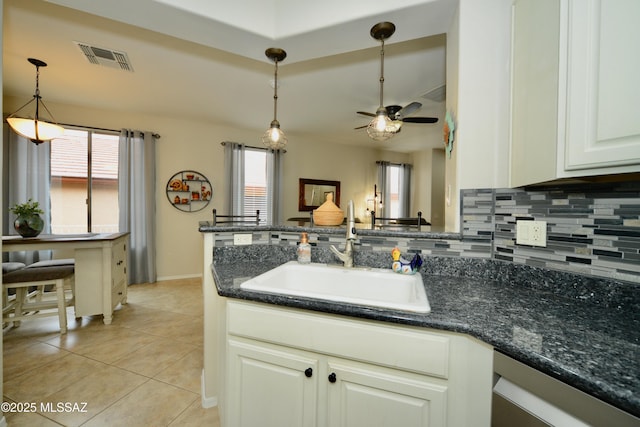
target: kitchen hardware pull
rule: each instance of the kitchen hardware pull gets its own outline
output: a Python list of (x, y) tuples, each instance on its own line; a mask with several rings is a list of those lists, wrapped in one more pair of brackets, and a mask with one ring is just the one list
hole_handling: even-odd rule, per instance
[(308, 378), (312, 377), (313, 371), (313, 369), (311, 368), (307, 368), (304, 372), (306, 377)]
[(328, 377), (329, 382), (331, 383), (335, 383), (337, 379), (336, 380), (336, 375), (335, 373), (331, 373)]

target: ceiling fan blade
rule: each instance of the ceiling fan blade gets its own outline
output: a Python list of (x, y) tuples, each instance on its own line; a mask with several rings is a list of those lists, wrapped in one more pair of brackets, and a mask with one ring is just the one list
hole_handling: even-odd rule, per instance
[(363, 129), (368, 127), (368, 125), (363, 125), (365, 126), (360, 126), (353, 129), (356, 130)]
[(411, 102), (411, 103), (402, 108), (401, 110), (396, 113), (396, 117), (401, 118), (403, 118), (411, 114), (416, 111), (422, 107), (422, 104), (418, 102)]
[(438, 118), (432, 117), (408, 117), (402, 119), (403, 122), (412, 123), (436, 123), (438, 120)]
[(375, 117), (376, 115), (377, 114), (371, 113), (366, 112), (358, 111), (357, 114), (366, 115), (366, 116)]

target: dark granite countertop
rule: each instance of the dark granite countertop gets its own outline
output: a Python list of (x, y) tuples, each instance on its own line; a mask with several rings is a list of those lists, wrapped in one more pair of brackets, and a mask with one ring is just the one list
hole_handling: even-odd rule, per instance
[[(257, 246), (215, 248), (212, 270), (218, 292), (222, 296), (355, 317), (463, 333), (473, 336), (493, 346), (495, 350), (632, 414), (640, 417), (640, 288), (637, 284), (607, 280), (492, 260), (436, 257), (426, 259), (422, 274), (431, 307), (431, 313), (421, 314), (249, 291), (239, 288), (242, 282), (295, 258), (295, 247)], [(356, 265), (382, 267), (388, 262), (386, 254), (363, 254), (359, 257), (356, 251)], [(335, 263), (331, 255), (315, 250), (312, 262)]]

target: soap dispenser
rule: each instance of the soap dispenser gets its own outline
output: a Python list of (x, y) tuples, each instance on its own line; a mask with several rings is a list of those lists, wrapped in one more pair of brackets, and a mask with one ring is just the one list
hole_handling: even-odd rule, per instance
[(297, 254), (298, 262), (306, 264), (311, 262), (311, 246), (308, 241), (308, 234), (305, 232), (303, 232), (300, 237), (300, 241), (297, 248)]

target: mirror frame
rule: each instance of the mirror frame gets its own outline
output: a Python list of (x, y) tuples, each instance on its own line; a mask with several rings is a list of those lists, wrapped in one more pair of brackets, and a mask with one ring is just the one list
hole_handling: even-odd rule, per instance
[(310, 205), (306, 205), (305, 198), (305, 185), (312, 185), (331, 186), (335, 187), (335, 192), (334, 203), (338, 206), (340, 206), (340, 181), (320, 180), (315, 179), (299, 178), (299, 205), (298, 207), (299, 211), (311, 211), (318, 208), (319, 206)]

